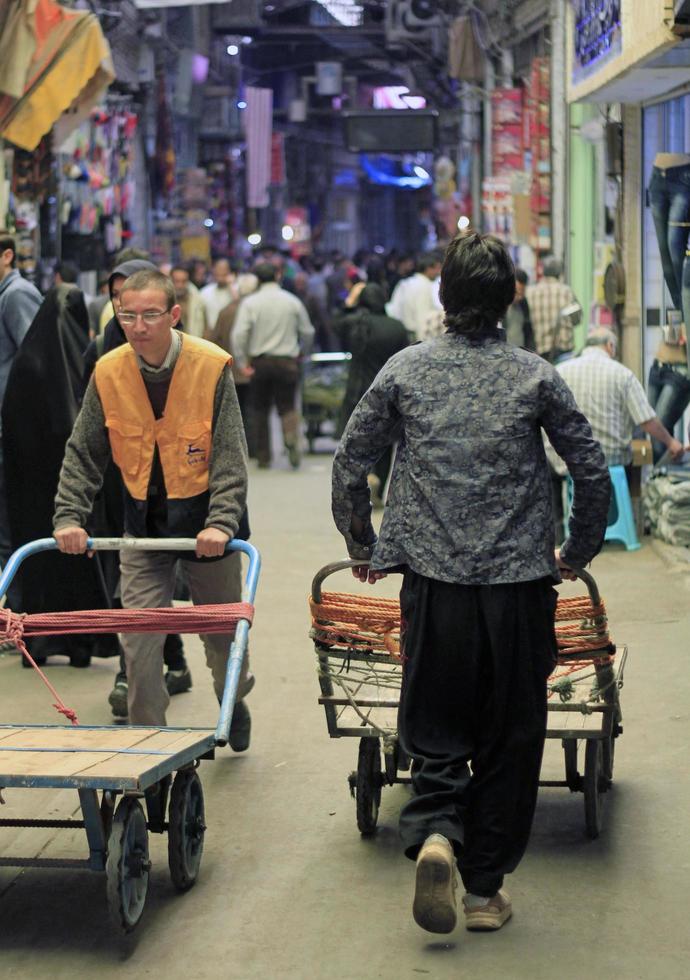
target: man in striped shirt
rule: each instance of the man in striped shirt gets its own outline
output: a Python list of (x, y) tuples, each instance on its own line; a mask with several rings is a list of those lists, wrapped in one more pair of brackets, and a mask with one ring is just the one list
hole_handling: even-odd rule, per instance
[(634, 428), (638, 426), (665, 445), (675, 459), (683, 455), (683, 445), (669, 433), (658, 418), (649, 403), (641, 384), (631, 370), (615, 360), (617, 344), (616, 334), (605, 328), (598, 328), (589, 335), (581, 355), (558, 365), (557, 369), (571, 390), (579, 407), (590, 423), (594, 437), (602, 446), (608, 465), (630, 465), (632, 458), (631, 442)]
[(540, 282), (527, 287), (526, 296), (529, 307), (537, 353), (554, 364), (561, 355), (573, 351), (573, 329), (570, 323), (558, 315), (563, 308), (578, 301), (570, 286), (560, 281), (563, 265), (553, 257), (547, 257), (543, 263), (544, 277)]

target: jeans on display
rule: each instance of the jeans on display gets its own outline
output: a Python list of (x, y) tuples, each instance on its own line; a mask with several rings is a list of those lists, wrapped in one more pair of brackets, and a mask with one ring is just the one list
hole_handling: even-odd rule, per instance
[[(648, 398), (659, 419), (672, 435), (690, 400), (690, 380), (687, 366), (682, 364), (667, 364), (654, 360), (650, 369), (648, 384)], [(665, 451), (665, 446), (657, 440), (653, 440), (653, 453), (654, 463), (659, 460)]]
[(682, 310), (685, 323), (690, 325), (690, 259), (688, 255), (688, 240), (690, 236), (690, 164), (666, 169), (654, 167), (648, 190), (648, 195), (657, 237), (664, 277), (676, 309)]

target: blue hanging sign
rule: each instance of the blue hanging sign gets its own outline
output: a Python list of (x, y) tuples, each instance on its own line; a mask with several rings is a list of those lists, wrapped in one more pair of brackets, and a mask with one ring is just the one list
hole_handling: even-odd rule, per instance
[(621, 0), (571, 0), (574, 9), (573, 52), (573, 81), (577, 83), (597, 70), (607, 61), (622, 52)]

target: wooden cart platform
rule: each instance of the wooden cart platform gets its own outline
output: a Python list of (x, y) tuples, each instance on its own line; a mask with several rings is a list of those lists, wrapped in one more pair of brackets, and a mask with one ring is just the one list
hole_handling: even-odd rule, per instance
[(182, 768), (201, 758), (213, 758), (215, 744), (215, 731), (203, 729), (124, 727), (7, 726), (0, 726), (0, 787), (88, 788), (141, 793), (156, 783), (165, 775)]

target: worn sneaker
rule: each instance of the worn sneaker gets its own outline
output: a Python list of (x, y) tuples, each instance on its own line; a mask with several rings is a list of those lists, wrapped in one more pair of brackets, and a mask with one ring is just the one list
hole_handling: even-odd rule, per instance
[(192, 686), (192, 678), (190, 669), (186, 668), (182, 670), (168, 670), (165, 674), (165, 682), (168, 693), (171, 696), (189, 691)]
[(413, 907), (413, 916), (418, 925), (431, 933), (451, 933), (457, 924), (456, 896), (457, 880), (455, 856), (452, 845), (448, 839), (439, 834), (432, 834), (426, 840), (419, 853), (416, 864), (416, 883)]
[(508, 894), (500, 889), (484, 906), (469, 908), (464, 902), (465, 926), (469, 931), (496, 931), (512, 916), (512, 906)]
[(301, 453), (298, 445), (295, 442), (294, 444), (286, 445), (287, 452), (290, 465), (293, 469), (299, 469), (301, 462)]
[(229, 744), (234, 751), (239, 753), (247, 750), (250, 744), (251, 730), (251, 718), (249, 710), (244, 701), (245, 700), (241, 700), (235, 703), (229, 734)]
[(126, 680), (117, 679), (110, 693), (108, 699), (110, 705), (114, 716), (120, 718), (126, 718), (128, 715), (128, 685)]

